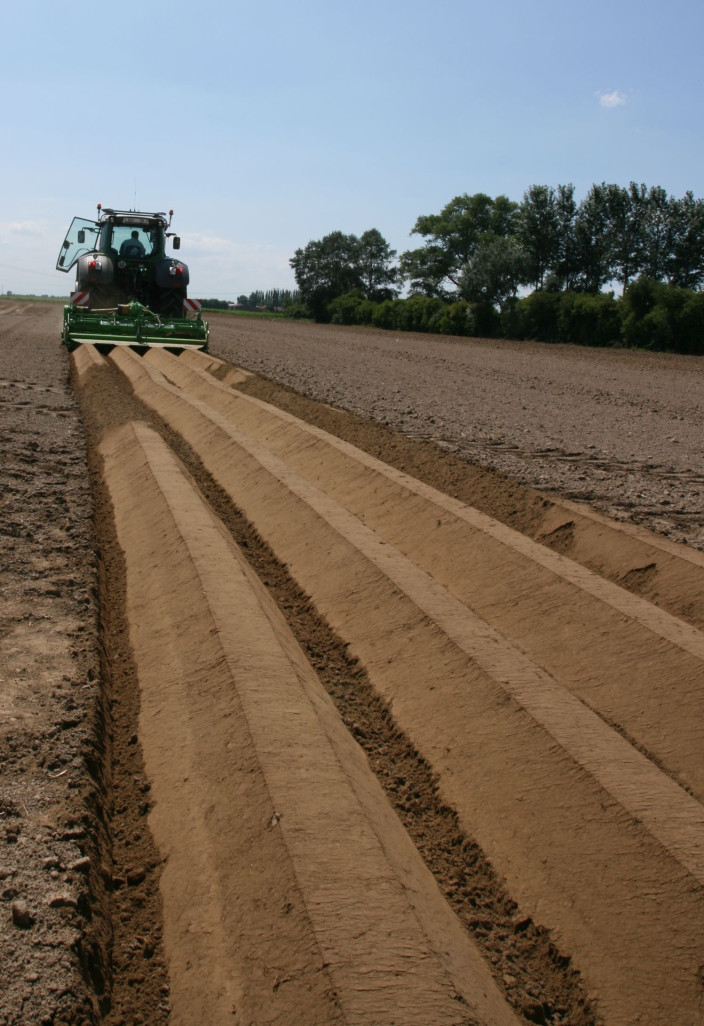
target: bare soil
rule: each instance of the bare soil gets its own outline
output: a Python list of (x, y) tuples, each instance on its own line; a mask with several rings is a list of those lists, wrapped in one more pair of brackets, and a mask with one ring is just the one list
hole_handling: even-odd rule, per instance
[[(0, 996), (0, 1023), (294, 1022), (689, 1023), (701, 1016), (702, 758), (702, 474), (701, 368), (696, 359), (414, 336), (213, 317), (211, 350), (229, 365), (166, 356), (100, 360), (69, 381), (69, 358), (58, 342), (60, 309), (47, 304), (0, 304), (3, 465), (2, 727), (0, 733), (1, 959), (10, 969)], [(371, 455), (370, 464), (287, 421), (273, 420), (261, 399)], [(263, 663), (287, 696), (276, 701), (245, 673)], [(148, 500), (146, 467), (164, 458), (166, 481)], [(252, 616), (235, 645), (228, 602)], [(295, 680), (301, 704), (274, 726)], [(294, 766), (325, 781), (323, 788), (296, 785)], [(404, 473), (451, 498), (408, 490)], [(327, 879), (349, 889), (321, 902), (317, 896)], [(453, 499), (493, 518), (490, 533)], [(407, 968), (424, 952), (406, 979), (393, 964), (397, 944)], [(350, 930), (349, 910), (366, 906), (367, 920)], [(302, 737), (288, 727), (315, 709)], [(224, 447), (222, 430), (242, 433), (235, 448)], [(329, 745), (346, 784), (324, 760)], [(354, 897), (361, 872), (367, 897)]]
[(616, 519), (636, 522), (678, 541), (704, 549), (704, 363), (701, 359), (653, 353), (495, 340), (448, 338), (438, 336), (260, 320), (211, 315), (214, 354), (305, 395), (385, 425), (407, 437), (427, 441), (447, 452), (458, 454), (466, 464), (496, 469), (518, 482), (586, 503)]

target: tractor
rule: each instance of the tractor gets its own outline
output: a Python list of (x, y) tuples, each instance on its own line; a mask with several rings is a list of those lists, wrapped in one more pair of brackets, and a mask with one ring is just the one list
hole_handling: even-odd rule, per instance
[(135, 347), (193, 348), (207, 350), (208, 326), (201, 316), (200, 303), (187, 297), (189, 274), (187, 265), (166, 253), (167, 241), (171, 238), (174, 251), (180, 248), (180, 237), (169, 231), (173, 213), (147, 213), (103, 208), (99, 203), (97, 221), (74, 217), (61, 247), (56, 268), (65, 272), (76, 266), (76, 286), (64, 311), (62, 341), (71, 349), (84, 342), (103, 346), (124, 345)]

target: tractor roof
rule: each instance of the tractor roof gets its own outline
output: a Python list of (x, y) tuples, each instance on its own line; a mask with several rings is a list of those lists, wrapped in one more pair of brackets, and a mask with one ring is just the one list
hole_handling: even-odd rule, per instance
[(145, 212), (116, 210), (111, 208), (103, 208), (100, 215), (102, 220), (107, 220), (113, 223), (139, 226), (158, 225), (164, 228), (168, 226), (167, 216), (164, 212), (149, 213)]

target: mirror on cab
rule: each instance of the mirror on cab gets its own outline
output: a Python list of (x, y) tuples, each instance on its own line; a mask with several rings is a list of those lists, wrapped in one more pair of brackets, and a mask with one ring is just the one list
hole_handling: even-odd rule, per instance
[(80, 245), (81, 244), (85, 243), (85, 231), (83, 230), (79, 230), (77, 234), (77, 241)]
[(176, 236), (174, 236), (173, 241), (173, 248), (176, 250), (180, 249), (180, 246), (181, 242), (180, 237)]

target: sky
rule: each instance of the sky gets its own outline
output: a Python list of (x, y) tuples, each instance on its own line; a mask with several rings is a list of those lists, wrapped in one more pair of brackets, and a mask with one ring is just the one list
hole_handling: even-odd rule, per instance
[(504, 194), (519, 203), (529, 186), (573, 183), (580, 200), (594, 182), (658, 184), (674, 195), (704, 196), (704, 95), (701, 56), (704, 21), (702, 0), (593, 0), (588, 4), (551, 0), (289, 0), (165, 2), (124, 0), (117, 4), (59, 4), (45, 0), (7, 4), (0, 41), (0, 86), (3, 95), (0, 174), (0, 292), (68, 295), (74, 277), (54, 270), (60, 246), (72, 217), (94, 218), (97, 206), (174, 212), (173, 228), (182, 239), (179, 257), (189, 265), (192, 297), (232, 299), (259, 289), (296, 288), (289, 262), (296, 249), (335, 230), (358, 235), (375, 227), (398, 253), (424, 242), (411, 232), (418, 216), (437, 213), (455, 196), (466, 193)]

